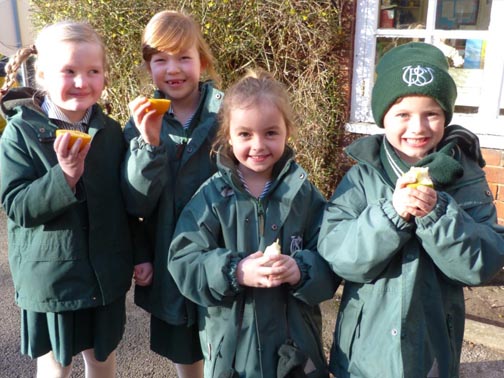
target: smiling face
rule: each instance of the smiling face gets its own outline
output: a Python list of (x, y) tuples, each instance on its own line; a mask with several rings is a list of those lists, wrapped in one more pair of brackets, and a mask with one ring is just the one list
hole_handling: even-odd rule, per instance
[(98, 101), (105, 86), (104, 51), (98, 43), (78, 42), (54, 42), (51, 46), (51, 51), (47, 53), (51, 58), (39, 65), (37, 72), (38, 81), (42, 86), (51, 100), (68, 118), (72, 122), (78, 122), (83, 118), (88, 108)]
[(425, 96), (408, 96), (397, 101), (386, 113), (383, 121), (387, 140), (394, 148), (397, 154), (407, 163), (413, 164), (425, 157), (441, 140), (444, 134), (445, 120), (445, 115), (442, 109), (433, 98)]
[(255, 103), (245, 108), (235, 108), (230, 110), (230, 119), (229, 142), (232, 148), (234, 154), (239, 163), (239, 170), (246, 176), (251, 177), (258, 176), (267, 180), (271, 179), (272, 172), (274, 164), (280, 159), (284, 152), (288, 136), (287, 129), (283, 115), (277, 107), (272, 103), (263, 101), (259, 104)]
[(199, 96), (199, 84), (201, 73), (203, 68), (197, 48), (195, 45), (175, 53), (160, 52), (153, 55), (148, 65), (154, 84), (174, 102), (181, 101), (185, 101)]

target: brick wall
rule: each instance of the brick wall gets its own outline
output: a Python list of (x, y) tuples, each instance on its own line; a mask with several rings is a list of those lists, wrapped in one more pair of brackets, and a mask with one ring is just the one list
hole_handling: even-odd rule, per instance
[(494, 195), (496, 208), (497, 208), (499, 224), (504, 225), (504, 151), (491, 149), (482, 149), (483, 155), (486, 162), (486, 167), (484, 168), (490, 188)]

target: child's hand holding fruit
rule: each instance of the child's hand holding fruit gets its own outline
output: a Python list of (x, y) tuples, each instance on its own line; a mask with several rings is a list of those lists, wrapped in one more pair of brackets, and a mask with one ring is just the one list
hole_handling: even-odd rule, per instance
[(129, 103), (129, 108), (136, 126), (145, 142), (154, 146), (159, 146), (160, 142), (160, 134), (163, 116), (170, 106), (170, 100), (164, 99), (150, 99), (143, 96), (139, 96)]
[(281, 248), (278, 240), (265, 248), (265, 252), (258, 251), (246, 257), (238, 263), (237, 272), (237, 279), (240, 285), (252, 287), (260, 287), (267, 288), (276, 287), (284, 283), (294, 285), (298, 283), (301, 277), (299, 268), (296, 262), (291, 256), (281, 254)]
[(412, 169), (397, 180), (395, 190), (393, 196), (393, 205), (397, 213), (406, 221), (410, 221), (411, 217), (422, 217), (428, 214), (435, 207), (437, 200), (437, 193), (429, 176), (427, 168), (422, 168), (412, 167)]
[(56, 130), (56, 137), (53, 148), (56, 153), (59, 164), (64, 174), (66, 180), (71, 189), (74, 191), (77, 183), (84, 171), (84, 165), (86, 157), (91, 145), (90, 143), (91, 137), (87, 134), (72, 130)]

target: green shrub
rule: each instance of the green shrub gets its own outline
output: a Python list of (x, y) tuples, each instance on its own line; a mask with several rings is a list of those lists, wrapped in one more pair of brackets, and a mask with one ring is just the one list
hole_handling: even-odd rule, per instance
[(110, 86), (107, 91), (107, 100), (112, 106), (111, 115), (123, 125), (129, 117), (127, 103), (141, 92), (145, 93), (147, 80), (141, 66), (140, 42), (143, 29), (151, 17), (160, 10), (171, 9), (181, 10), (192, 15), (199, 22), (216, 58), (218, 71), (221, 75), (223, 89), (244, 73), (247, 68), (261, 67), (271, 72), (287, 85), (292, 96), (292, 102), (298, 116), (299, 122), (297, 138), (292, 141), (299, 162), (310, 174), (312, 180), (327, 197), (342, 174), (342, 167), (345, 163), (340, 152), (346, 137), (342, 128), (347, 117), (350, 68), (350, 52), (353, 0), (323, 1), (279, 0), (163, 1), (110, 0), (50, 1), (32, 0), (32, 20), (37, 29), (46, 24), (65, 19), (88, 20), (103, 36), (108, 49), (108, 55), (111, 67)]

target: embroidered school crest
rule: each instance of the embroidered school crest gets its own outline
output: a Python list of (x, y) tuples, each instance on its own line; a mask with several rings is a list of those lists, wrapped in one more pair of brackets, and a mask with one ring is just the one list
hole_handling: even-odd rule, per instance
[(295, 235), (291, 235), (290, 252), (292, 254), (295, 252), (303, 249), (303, 240), (301, 236)]
[(234, 194), (234, 190), (230, 187), (229, 186), (225, 186), (221, 191), (220, 193), (222, 197), (228, 197), (233, 195)]
[(420, 65), (415, 66), (417, 67), (411, 66), (407, 66), (403, 67), (403, 74), (402, 78), (405, 83), (409, 86), (416, 86), (421, 87), (430, 84), (434, 79), (433, 69), (429, 67), (424, 67)]

